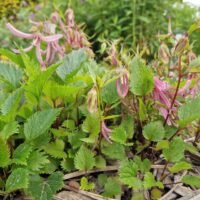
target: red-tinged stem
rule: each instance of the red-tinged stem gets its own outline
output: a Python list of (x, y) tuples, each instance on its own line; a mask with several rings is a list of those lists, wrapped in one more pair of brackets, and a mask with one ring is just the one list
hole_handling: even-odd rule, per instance
[(173, 99), (171, 103), (171, 105), (168, 111), (168, 113), (165, 120), (163, 125), (165, 126), (167, 122), (168, 118), (169, 120), (170, 113), (173, 107), (177, 96), (181, 81), (182, 76), (181, 72), (182, 68), (181, 63), (181, 57), (180, 55), (178, 62), (178, 74), (179, 72), (178, 80), (175, 93)]

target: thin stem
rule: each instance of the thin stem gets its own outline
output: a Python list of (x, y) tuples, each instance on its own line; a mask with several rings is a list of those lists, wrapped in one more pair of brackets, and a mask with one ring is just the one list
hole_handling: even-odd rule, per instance
[(181, 56), (179, 57), (178, 66), (178, 74), (179, 72), (177, 87), (176, 85), (176, 90), (172, 101), (171, 104), (170, 109), (169, 107), (168, 113), (165, 120), (163, 125), (165, 126), (167, 122), (167, 121), (169, 118), (170, 114), (175, 102), (177, 96), (181, 81), (182, 76), (181, 72), (182, 68), (181, 63)]
[(161, 181), (165, 179), (164, 178), (166, 177), (164, 174), (166, 170), (169, 163), (168, 161), (167, 161), (163, 169), (161, 176)]

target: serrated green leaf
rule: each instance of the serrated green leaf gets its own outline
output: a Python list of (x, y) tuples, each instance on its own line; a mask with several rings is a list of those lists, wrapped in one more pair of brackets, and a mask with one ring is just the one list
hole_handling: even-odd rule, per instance
[(179, 119), (179, 123), (181, 127), (183, 127), (195, 120), (196, 120), (200, 119), (200, 97), (195, 98), (197, 99), (193, 99), (187, 102), (184, 105), (180, 106), (178, 113)]
[(95, 167), (98, 168), (105, 168), (106, 166), (106, 160), (100, 155), (98, 156), (96, 156), (95, 159)]
[(110, 138), (114, 141), (121, 144), (125, 144), (127, 137), (126, 132), (123, 127), (118, 127), (114, 129), (111, 134)]
[(177, 162), (181, 160), (184, 156), (185, 145), (184, 144), (183, 140), (180, 138), (176, 138), (170, 142), (169, 147), (170, 148), (163, 149), (163, 153), (164, 157), (167, 161), (173, 162)]
[[(136, 186), (135, 185), (136, 181), (137, 177), (136, 179), (138, 168), (138, 166), (132, 161), (134, 160), (124, 160), (126, 161), (122, 161), (120, 165), (119, 173), (120, 181), (125, 184), (129, 186), (130, 187)], [(139, 179), (138, 181), (140, 182)]]
[(28, 158), (27, 162), (27, 166), (30, 171), (41, 171), (39, 170), (43, 168), (45, 164), (49, 163), (49, 161), (46, 154), (45, 153), (38, 150), (37, 151), (33, 151), (29, 157)]
[(82, 144), (82, 142), (83, 144), (82, 139), (86, 137), (86, 133), (82, 132), (71, 132), (73, 133), (69, 133), (68, 138), (69, 142), (71, 145), (73, 149), (75, 149), (79, 148)]
[(134, 121), (132, 116), (130, 115), (126, 115), (123, 119), (121, 125), (125, 130), (128, 138), (131, 139), (133, 137), (134, 133)]
[(158, 182), (156, 181), (154, 176), (151, 172), (147, 172), (146, 174), (145, 172), (144, 178), (144, 182), (143, 184), (145, 189), (149, 189), (153, 187), (158, 187), (162, 189), (165, 187), (163, 186), (162, 182)]
[(118, 143), (114, 143), (110, 144), (111, 143), (105, 143), (102, 147), (102, 153), (112, 159), (116, 159), (121, 160), (125, 158), (125, 150), (124, 145)]
[(20, 126), (18, 125), (17, 121), (13, 121), (8, 123), (3, 127), (3, 128), (0, 134), (1, 134), (1, 137), (5, 140), (6, 140), (11, 136), (14, 134), (19, 133), (18, 127)]
[(61, 110), (59, 109), (49, 109), (43, 111), (34, 113), (27, 121), (24, 126), (24, 134), (27, 140), (32, 140), (40, 136), (46, 132), (50, 127), (55, 120), (56, 118), (59, 114)]
[(82, 146), (77, 153), (74, 159), (75, 168), (77, 169), (86, 171), (92, 169), (95, 165), (95, 161), (93, 153), (88, 149), (86, 147)]
[(0, 167), (7, 167), (5, 166), (9, 165), (10, 159), (10, 151), (8, 146), (4, 140), (0, 137)]
[(119, 182), (120, 181), (118, 181), (114, 178), (109, 178), (106, 183), (105, 183), (103, 196), (110, 197), (111, 197), (111, 198), (116, 196), (117, 195), (121, 194), (121, 186)]
[(13, 120), (14, 120), (15, 115), (22, 95), (23, 90), (24, 89), (20, 88), (16, 90), (10, 94), (9, 95), (5, 101), (1, 106), (1, 111), (3, 115), (8, 117), (8, 119)]
[(176, 173), (183, 170), (187, 170), (192, 168), (192, 165), (190, 163), (184, 162), (178, 162), (180, 163), (176, 163), (171, 167), (169, 167), (169, 171), (172, 173)]
[(165, 132), (164, 128), (162, 124), (162, 122), (158, 121), (153, 121), (155, 122), (151, 122), (145, 126), (144, 125), (143, 133), (144, 137), (149, 140), (152, 141), (159, 141), (163, 139), (165, 135)]
[(143, 160), (143, 162), (139, 156), (135, 156), (134, 159), (134, 163), (138, 166), (138, 170), (143, 174), (150, 171), (151, 165), (151, 164), (150, 160), (146, 159)]
[(65, 144), (63, 140), (59, 139), (58, 139), (54, 142), (52, 142), (48, 144), (44, 147), (44, 150), (50, 155), (55, 158), (66, 158), (67, 154), (64, 151)]
[(117, 82), (113, 81), (112, 82), (106, 85), (102, 90), (102, 98), (104, 102), (108, 104), (112, 104), (118, 101), (119, 99), (119, 95), (117, 93), (116, 87), (116, 83)]
[(83, 131), (89, 133), (94, 136), (98, 136), (98, 135), (100, 131), (100, 118), (98, 113), (90, 113), (92, 114), (88, 114), (87, 117), (83, 123), (82, 126)]
[(54, 65), (50, 67), (45, 71), (40, 71), (40, 73), (33, 79), (30, 78), (30, 79), (25, 87), (25, 92), (26, 100), (31, 104), (36, 104), (38, 103), (44, 87), (47, 81), (56, 69), (58, 66), (56, 65)]
[(14, 169), (8, 178), (6, 182), (6, 191), (8, 192), (15, 191), (15, 190), (28, 188), (29, 179), (28, 174), (28, 170), (23, 168), (16, 168), (18, 169)]
[(134, 58), (132, 62), (131, 61), (131, 66), (130, 83), (130, 89), (133, 94), (143, 96), (149, 94), (153, 89), (153, 75), (150, 69), (138, 58)]
[(75, 169), (74, 162), (75, 161), (71, 158), (66, 158), (61, 161), (61, 165), (62, 169), (66, 172), (69, 172)]
[(73, 50), (72, 52), (65, 56), (63, 64), (62, 64), (58, 67), (56, 71), (58, 75), (62, 80), (66, 80), (67, 78), (71, 77), (77, 73), (77, 72), (81, 67), (82, 63), (86, 61), (87, 60), (87, 56), (83, 48), (78, 50)]
[(23, 143), (19, 145), (15, 150), (13, 154), (13, 157), (12, 162), (16, 164), (25, 165), (27, 165), (27, 160), (32, 150), (32, 146), (31, 145), (26, 143)]
[(80, 189), (87, 191), (92, 190), (95, 188), (95, 184), (93, 183), (89, 183), (87, 178), (86, 177), (82, 177), (80, 183)]
[(55, 99), (60, 98), (68, 102), (72, 102), (75, 101), (76, 97), (78, 93), (82, 88), (83, 87), (78, 87), (66, 85), (60, 85), (57, 83), (53, 81), (48, 81), (45, 85), (43, 91), (45, 95), (49, 97), (53, 100), (57, 100)]
[(35, 200), (52, 200), (53, 195), (59, 190), (62, 188), (63, 184), (63, 174), (59, 172), (55, 172), (51, 175), (50, 175), (46, 181), (44, 181), (37, 175), (31, 177), (30, 182), (28, 189), (28, 191), (34, 199)]
[(22, 70), (18, 68), (14, 65), (12, 64), (4, 63), (0, 62), (0, 80), (7, 84), (13, 88), (15, 88), (19, 85), (20, 81), (22, 78), (23, 74)]
[(187, 175), (182, 178), (182, 182), (188, 185), (195, 187), (200, 187), (200, 176), (195, 176)]

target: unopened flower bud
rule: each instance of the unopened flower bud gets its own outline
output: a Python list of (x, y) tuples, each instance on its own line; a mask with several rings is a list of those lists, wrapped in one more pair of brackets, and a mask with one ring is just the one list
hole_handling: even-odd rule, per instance
[(185, 35), (181, 38), (179, 40), (175, 46), (174, 51), (174, 53), (178, 55), (182, 53), (186, 48), (187, 47), (189, 42), (187, 33), (186, 35)]
[(112, 143), (110, 139), (109, 140), (109, 136), (112, 131), (112, 130), (107, 127), (104, 121), (104, 119), (101, 123), (101, 133), (104, 138), (110, 143)]
[(87, 97), (87, 101), (88, 111), (91, 113), (97, 112), (98, 110), (97, 106), (98, 104), (97, 92), (95, 87), (93, 87), (88, 93)]
[(121, 98), (124, 98), (128, 93), (129, 88), (128, 77), (128, 73), (124, 73), (117, 79), (116, 84), (116, 86), (118, 94)]
[(158, 53), (158, 57), (162, 60), (162, 62), (166, 64), (169, 63), (170, 53), (168, 48), (166, 44), (162, 43), (160, 46)]
[(74, 27), (75, 23), (74, 18), (74, 13), (72, 9), (70, 8), (69, 7), (66, 11), (65, 15), (66, 19), (66, 24), (67, 22), (68, 27)]

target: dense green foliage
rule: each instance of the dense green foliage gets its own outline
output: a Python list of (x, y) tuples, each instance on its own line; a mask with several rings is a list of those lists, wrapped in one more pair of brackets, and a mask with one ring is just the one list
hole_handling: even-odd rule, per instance
[[(23, 196), (29, 196), (35, 200), (51, 200), (56, 193), (64, 188), (71, 188), (74, 183), (76, 189), (98, 193), (103, 196), (112, 198), (125, 195), (128, 190), (132, 199), (145, 199), (144, 193), (148, 192), (152, 199), (158, 199), (168, 191), (167, 187), (181, 182), (185, 186), (193, 188), (200, 186), (200, 176), (194, 176), (193, 168), (194, 164), (188, 155), (193, 155), (199, 158), (200, 136), (199, 122), (200, 118), (200, 105), (199, 100), (200, 82), (199, 75), (200, 59), (194, 52), (190, 39), (200, 28), (199, 23), (195, 23), (188, 28), (188, 34), (183, 34), (177, 39), (175, 33), (169, 29), (159, 23), (164, 23), (165, 19), (160, 17), (157, 22), (155, 16), (163, 14), (167, 5), (171, 13), (175, 8), (172, 1), (151, 1), (123, 1), (115, 1), (100, 14), (100, 10), (106, 7), (103, 1), (82, 1), (83, 8), (78, 7), (75, 1), (71, 2), (71, 6), (76, 8), (77, 18), (84, 20), (91, 35), (96, 34), (93, 40), (98, 43), (104, 39), (116, 39), (123, 37), (121, 42), (107, 42), (105, 48), (108, 58), (99, 62), (92, 50), (86, 36), (74, 20), (73, 10), (69, 7), (63, 15), (66, 3), (55, 1), (49, 4), (49, 13), (53, 6), (60, 9), (60, 13), (56, 12), (52, 13), (49, 19), (39, 24), (33, 24), (31, 33), (26, 27), (26, 33), (19, 30), (9, 23), (5, 25), (15, 38), (24, 39), (19, 48), (13, 52), (9, 49), (1, 48), (0, 77), (0, 196), (15, 198)], [(146, 59), (143, 46), (153, 46), (160, 43), (153, 60)], [(71, 183), (64, 175), (76, 171), (82, 171)], [(142, 46), (135, 51), (121, 48), (124, 44), (130, 47), (138, 44)], [(163, 32), (155, 43), (155, 36), (159, 30)], [(181, 178), (178, 182), (173, 178), (176, 174)], [(24, 50), (23, 44), (33, 44)], [(155, 26), (148, 26), (155, 21)], [(93, 176), (94, 169), (98, 171)], [(84, 15), (83, 10), (88, 16)]]

